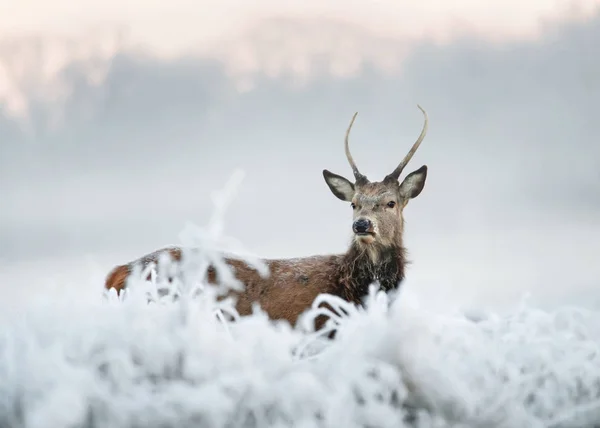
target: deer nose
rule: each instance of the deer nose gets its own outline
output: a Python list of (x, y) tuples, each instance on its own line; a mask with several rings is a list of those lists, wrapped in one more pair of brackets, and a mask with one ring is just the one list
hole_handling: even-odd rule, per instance
[(357, 219), (353, 224), (353, 230), (354, 232), (359, 234), (368, 232), (368, 231), (371, 227), (371, 223), (368, 219), (360, 218), (362, 219)]

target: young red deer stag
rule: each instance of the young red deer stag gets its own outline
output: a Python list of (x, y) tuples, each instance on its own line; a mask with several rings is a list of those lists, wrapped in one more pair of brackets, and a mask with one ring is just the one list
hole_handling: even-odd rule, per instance
[[(424, 109), (418, 106), (424, 116), (424, 124), (420, 136), (398, 166), (380, 182), (371, 182), (358, 169), (349, 150), (349, 135), (357, 113), (353, 117), (346, 132), (345, 141), (345, 152), (355, 178), (354, 183), (339, 175), (323, 169), (324, 179), (334, 195), (343, 201), (350, 202), (353, 213), (352, 231), (353, 235), (350, 246), (345, 254), (322, 255), (291, 259), (270, 259), (264, 260), (270, 271), (268, 278), (261, 277), (257, 270), (240, 260), (227, 258), (226, 263), (233, 267), (235, 275), (244, 285), (243, 291), (233, 290), (228, 293), (237, 297), (236, 308), (240, 315), (251, 315), (253, 302), (258, 302), (272, 320), (283, 319), (294, 325), (300, 314), (309, 308), (316, 297), (322, 293), (334, 294), (354, 304), (361, 304), (370, 284), (378, 280), (382, 290), (388, 291), (397, 289), (405, 276), (405, 249), (403, 245), (403, 210), (409, 201), (420, 194), (426, 181), (427, 169), (425, 165), (407, 175), (400, 184), (399, 177), (425, 137), (428, 126), (428, 117)], [(171, 247), (156, 251), (129, 263), (114, 268), (108, 276), (105, 285), (107, 289), (114, 288), (119, 292), (125, 287), (127, 278), (136, 265), (145, 267), (151, 262), (158, 263), (159, 256), (167, 251), (173, 260), (180, 262), (183, 250), (179, 247)], [(208, 283), (216, 283), (216, 271), (211, 268), (208, 272)]]

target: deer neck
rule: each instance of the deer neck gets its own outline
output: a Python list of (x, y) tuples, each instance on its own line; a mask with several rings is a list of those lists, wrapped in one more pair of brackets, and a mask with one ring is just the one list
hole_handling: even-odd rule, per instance
[(406, 263), (404, 246), (399, 245), (383, 248), (372, 248), (360, 246), (354, 242), (344, 257), (340, 269), (340, 280), (341, 292), (346, 299), (355, 303), (360, 303), (363, 296), (367, 294), (369, 285), (377, 281), (380, 289), (386, 292), (398, 288), (404, 277), (404, 271)]

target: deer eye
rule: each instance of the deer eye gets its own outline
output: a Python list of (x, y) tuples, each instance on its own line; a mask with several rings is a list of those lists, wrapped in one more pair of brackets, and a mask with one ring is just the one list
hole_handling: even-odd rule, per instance
[(357, 208), (356, 207), (355, 203), (351, 203), (352, 210), (353, 209)]
[(396, 204), (396, 202), (392, 201), (391, 201), (387, 203), (387, 206), (390, 208), (394, 208)]

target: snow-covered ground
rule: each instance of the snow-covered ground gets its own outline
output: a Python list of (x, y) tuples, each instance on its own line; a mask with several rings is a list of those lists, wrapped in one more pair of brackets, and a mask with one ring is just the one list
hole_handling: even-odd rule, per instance
[[(550, 313), (522, 304), (507, 315), (484, 314), (477, 320), (460, 313), (441, 313), (403, 290), (396, 299), (371, 292), (364, 309), (353, 310), (342, 302), (325, 296), (333, 306), (344, 305), (351, 315), (333, 319), (338, 333), (333, 342), (313, 334), (304, 322), (294, 329), (285, 324), (270, 322), (261, 311), (231, 323), (222, 318), (212, 292), (174, 300), (168, 295), (148, 305), (146, 292), (156, 291), (156, 281), (137, 281), (123, 300), (113, 293), (99, 294), (97, 285), (59, 292), (52, 288), (12, 307), (5, 301), (0, 319), (0, 427), (292, 427), (459, 427), (584, 427), (600, 420), (600, 313), (567, 307)], [(237, 242), (223, 236), (221, 219), (231, 188), (215, 198), (215, 216), (206, 228), (189, 227), (181, 237), (184, 244), (205, 246), (204, 255), (215, 255), (217, 251), (244, 252)], [(203, 263), (191, 268), (182, 292), (190, 292)], [(316, 314), (308, 311), (305, 322)], [(222, 302), (224, 312), (232, 309)]]

